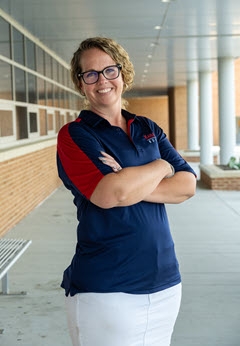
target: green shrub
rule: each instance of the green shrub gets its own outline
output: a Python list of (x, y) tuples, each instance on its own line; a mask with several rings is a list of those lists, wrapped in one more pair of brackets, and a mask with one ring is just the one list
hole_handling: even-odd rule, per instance
[(237, 158), (235, 157), (231, 157), (227, 165), (231, 168), (233, 169), (240, 170), (240, 158), (237, 163)]

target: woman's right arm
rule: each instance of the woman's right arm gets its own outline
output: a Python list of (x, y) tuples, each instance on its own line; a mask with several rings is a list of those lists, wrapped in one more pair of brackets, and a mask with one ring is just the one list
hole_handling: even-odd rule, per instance
[(159, 159), (145, 165), (125, 168), (116, 173), (110, 173), (103, 177), (97, 185), (92, 194), (90, 200), (93, 204), (106, 209), (114, 207), (132, 205), (141, 201), (147, 196), (153, 192), (163, 178), (172, 174), (172, 169), (170, 165), (166, 160)]

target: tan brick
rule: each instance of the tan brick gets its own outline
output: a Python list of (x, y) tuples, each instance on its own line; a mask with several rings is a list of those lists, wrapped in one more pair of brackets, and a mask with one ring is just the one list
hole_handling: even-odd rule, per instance
[(0, 237), (15, 225), (32, 210), (55, 190), (61, 183), (60, 179), (58, 178), (56, 164), (56, 146), (52, 146), (26, 155), (9, 160), (0, 163), (0, 168), (1, 184), (0, 188), (1, 204), (0, 229)]

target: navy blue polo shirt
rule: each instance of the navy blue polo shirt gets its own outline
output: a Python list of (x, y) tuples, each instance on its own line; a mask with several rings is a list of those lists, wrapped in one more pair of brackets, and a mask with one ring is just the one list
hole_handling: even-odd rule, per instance
[(163, 158), (174, 166), (176, 172), (181, 171), (187, 171), (194, 174), (193, 170), (171, 145), (163, 131), (158, 125), (146, 117), (137, 116), (122, 109), (122, 114), (126, 118), (128, 130), (127, 134), (120, 128), (112, 125), (105, 119), (90, 111), (83, 110), (75, 121), (64, 125), (58, 134), (57, 156), (58, 172), (65, 186), (72, 192), (77, 210), (78, 221), (76, 250), (71, 263), (64, 272), (62, 284), (67, 296), (82, 292), (121, 292), (137, 294), (151, 293), (165, 289), (177, 284), (181, 281), (178, 262), (175, 254), (174, 245), (164, 204), (158, 203), (151, 203), (143, 201), (127, 207), (116, 207), (108, 209), (103, 209), (90, 202), (90, 197), (99, 181), (108, 173), (112, 173), (112, 169), (99, 160), (100, 152), (104, 151), (114, 157), (122, 168), (126, 167), (143, 165), (159, 158)]

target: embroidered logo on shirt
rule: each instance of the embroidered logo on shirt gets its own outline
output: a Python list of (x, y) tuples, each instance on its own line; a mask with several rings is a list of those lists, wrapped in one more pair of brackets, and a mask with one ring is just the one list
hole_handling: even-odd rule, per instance
[(150, 143), (152, 143), (156, 141), (156, 137), (155, 137), (154, 133), (150, 133), (152, 134), (144, 135), (144, 138)]

